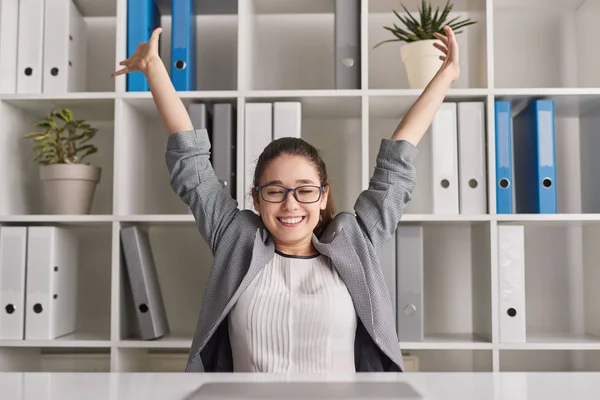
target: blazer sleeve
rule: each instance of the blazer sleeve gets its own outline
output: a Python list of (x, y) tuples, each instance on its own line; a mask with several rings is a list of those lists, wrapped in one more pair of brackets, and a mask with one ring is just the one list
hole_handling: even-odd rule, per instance
[(172, 189), (190, 209), (195, 219), (199, 232), (210, 247), (214, 254), (223, 233), (234, 220), (239, 211), (238, 204), (227, 191), (223, 189), (214, 172), (209, 158), (211, 146), (206, 129), (194, 131), (183, 131), (168, 135), (166, 151), (166, 160)]
[(369, 187), (360, 194), (354, 206), (355, 213), (360, 226), (375, 248), (379, 250), (384, 243), (394, 235), (407, 203), (411, 200), (412, 192), (415, 186), (416, 176), (416, 170), (415, 163), (418, 153), (417, 147), (405, 140), (382, 139), (377, 156), (373, 174), (369, 182)]

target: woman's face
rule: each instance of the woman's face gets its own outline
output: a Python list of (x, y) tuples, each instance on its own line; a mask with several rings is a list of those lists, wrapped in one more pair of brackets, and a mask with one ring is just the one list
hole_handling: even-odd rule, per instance
[[(254, 195), (254, 204), (264, 223), (274, 237), (277, 244), (289, 247), (296, 247), (311, 243), (312, 233), (320, 219), (320, 211), (325, 209), (328, 195), (328, 186), (320, 193), (320, 178), (317, 170), (313, 164), (304, 157), (283, 154), (269, 162), (258, 184), (264, 189)], [(282, 202), (268, 202), (280, 200), (286, 193), (285, 188), (291, 189), (304, 186), (296, 192), (300, 199), (311, 203), (302, 203), (294, 197), (293, 192), (288, 192)]]

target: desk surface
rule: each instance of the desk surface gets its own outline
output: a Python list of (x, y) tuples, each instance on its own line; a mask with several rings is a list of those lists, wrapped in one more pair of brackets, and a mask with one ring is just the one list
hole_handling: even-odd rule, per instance
[[(15, 400), (39, 400), (76, 399), (93, 400), (172, 399), (176, 400), (197, 399), (279, 399), (286, 398), (315, 400), (315, 391), (319, 391), (317, 397), (321, 399), (400, 399), (523, 400), (536, 399), (553, 400), (600, 399), (600, 373), (567, 372), (563, 373), (404, 373), (312, 375), (230, 374), (172, 373), (0, 373), (0, 398)], [(224, 389), (229, 395), (216, 395), (193, 396), (202, 385), (213, 383), (211, 393)], [(402, 397), (397, 390), (390, 396), (391, 385), (406, 385), (400, 390), (415, 390), (420, 397)], [(349, 392), (358, 394), (362, 391), (370, 394), (362, 396), (348, 396)], [(323, 386), (324, 382), (336, 383), (332, 387)], [(279, 383), (269, 387), (264, 383)], [(214, 383), (224, 384), (220, 389)], [(244, 394), (234, 396), (235, 392)]]

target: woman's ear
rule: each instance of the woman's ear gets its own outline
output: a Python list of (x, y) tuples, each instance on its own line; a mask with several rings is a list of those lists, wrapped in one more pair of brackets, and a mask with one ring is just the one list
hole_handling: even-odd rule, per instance
[(325, 185), (321, 200), (320, 204), (320, 208), (321, 210), (325, 210), (326, 209), (329, 191), (329, 185)]
[(260, 214), (260, 204), (258, 192), (254, 189), (256, 188), (252, 188), (251, 192), (253, 200), (255, 210)]

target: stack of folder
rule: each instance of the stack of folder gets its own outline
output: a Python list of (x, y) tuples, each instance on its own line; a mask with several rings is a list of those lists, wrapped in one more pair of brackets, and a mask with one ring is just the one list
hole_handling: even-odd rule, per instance
[(487, 191), (485, 132), (485, 106), (483, 102), (443, 102), (433, 119), (429, 132), (431, 136), (432, 204), (432, 214), (464, 214), (475, 215), (487, 213)]
[(202, 103), (193, 103), (188, 106), (188, 112), (195, 130), (206, 130), (208, 134), (211, 145), (211, 152), (210, 161), (217, 177), (226, 191), (235, 199), (236, 197), (236, 187), (237, 145), (236, 112), (235, 108), (232, 104), (225, 102), (219, 102), (211, 103), (206, 102)]
[[(234, 6), (232, 1), (214, 0), (196, 4), (195, 0), (170, 0), (172, 20), (171, 55), (170, 67), (172, 83), (177, 91), (189, 91), (198, 90), (196, 59), (197, 47), (197, 36), (196, 17), (201, 7), (212, 12), (229, 12)], [(334, 25), (335, 88), (340, 89), (359, 89), (361, 85), (361, 43), (360, 38), (361, 0), (335, 0)], [(161, 26), (161, 14), (156, 0), (127, 0), (127, 58), (133, 54), (140, 43), (148, 41), (154, 29)], [(143, 74), (139, 72), (127, 73), (127, 91), (149, 91), (148, 84)]]
[[(171, 44), (171, 62), (170, 66), (171, 78), (174, 88), (178, 91), (192, 91), (197, 89), (196, 52), (196, 12), (194, 0), (171, 0), (172, 29)], [(136, 50), (139, 44), (148, 41), (152, 33), (156, 28), (161, 26), (161, 15), (157, 3), (153, 0), (127, 0), (127, 57), (131, 56)], [(126, 84), (127, 91), (149, 91), (147, 80), (141, 72), (128, 73)]]
[(73, 0), (0, 0), (0, 93), (47, 93), (52, 94), (85, 91), (86, 75), (87, 28), (86, 23)]
[(51, 340), (74, 332), (76, 325), (77, 303), (77, 284), (79, 268), (78, 237), (66, 227), (46, 226), (1, 226), (0, 234), (0, 339), (25, 340)]
[[(247, 103), (245, 106), (245, 143), (244, 150), (246, 167), (245, 172), (244, 187), (249, 190), (252, 186), (253, 177), (256, 163), (260, 155), (264, 149), (271, 141), (284, 137), (301, 137), (301, 129), (302, 111), (300, 102), (291, 101), (289, 102), (275, 102)], [(245, 198), (244, 209), (253, 209), (253, 201), (251, 196), (248, 193)]]
[(557, 213), (555, 145), (554, 118), (554, 101), (537, 99), (530, 102), (521, 112), (513, 116), (513, 109), (511, 101), (495, 101), (496, 183), (496, 213), (501, 214), (524, 213), (547, 214)]

